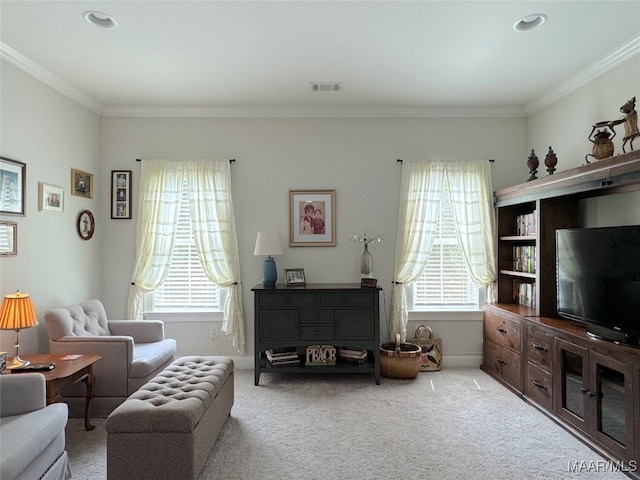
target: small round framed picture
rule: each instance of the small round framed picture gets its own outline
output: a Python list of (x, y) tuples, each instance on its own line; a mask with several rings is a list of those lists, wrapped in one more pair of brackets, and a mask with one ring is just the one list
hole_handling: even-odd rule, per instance
[(82, 240), (87, 240), (91, 239), (94, 233), (95, 229), (95, 221), (92, 212), (88, 210), (80, 211), (77, 221), (77, 230)]

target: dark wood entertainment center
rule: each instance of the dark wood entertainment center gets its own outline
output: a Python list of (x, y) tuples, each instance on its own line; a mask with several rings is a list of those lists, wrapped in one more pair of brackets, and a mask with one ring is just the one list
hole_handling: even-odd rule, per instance
[[(581, 227), (578, 208), (580, 199), (640, 189), (640, 151), (633, 151), (494, 192), (497, 220), (497, 259), (498, 265), (497, 302), (485, 306), (484, 325), (483, 370), (549, 416), (608, 459), (631, 477), (640, 479), (640, 349), (592, 337), (583, 324), (559, 318), (556, 308), (555, 249), (555, 230), (562, 228)], [(520, 268), (522, 262), (514, 262), (514, 255), (524, 253), (531, 257), (531, 268)], [(535, 229), (517, 231), (517, 221), (531, 222), (535, 218)]]

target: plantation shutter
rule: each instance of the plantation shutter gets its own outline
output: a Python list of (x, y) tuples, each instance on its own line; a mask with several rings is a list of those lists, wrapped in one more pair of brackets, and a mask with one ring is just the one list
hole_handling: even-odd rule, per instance
[(438, 217), (438, 227), (435, 240), (425, 270), (415, 284), (414, 309), (436, 309), (441, 308), (448, 309), (456, 307), (467, 308), (478, 305), (478, 288), (473, 282), (468, 272), (456, 234), (448, 184), (445, 177), (443, 184), (443, 188)]
[(199, 261), (192, 232), (187, 181), (185, 176), (183, 183), (174, 250), (168, 275), (166, 280), (156, 291), (154, 297), (154, 311), (167, 311), (184, 309), (203, 310), (220, 310), (219, 287), (207, 278)]

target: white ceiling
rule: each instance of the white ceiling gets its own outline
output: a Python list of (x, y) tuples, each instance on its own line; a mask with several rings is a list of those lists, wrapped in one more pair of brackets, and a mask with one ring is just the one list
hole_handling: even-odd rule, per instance
[[(2, 57), (102, 114), (165, 113), (257, 114), (440, 115), (444, 112), (525, 115), (640, 51), (640, 1), (301, 1), (64, 1), (0, 0), (0, 53)], [(119, 24), (110, 31), (88, 24), (81, 14), (88, 9), (109, 13)], [(523, 16), (534, 13), (548, 14), (548, 21), (536, 31), (516, 32), (511, 26)], [(311, 93), (308, 82), (343, 82), (343, 89), (336, 93)]]

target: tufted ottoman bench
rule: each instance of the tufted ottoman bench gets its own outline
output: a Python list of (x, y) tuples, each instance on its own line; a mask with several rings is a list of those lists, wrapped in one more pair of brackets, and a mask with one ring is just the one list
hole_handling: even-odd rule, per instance
[(107, 478), (111, 480), (132, 479), (140, 480), (147, 479), (196, 479), (205, 463), (234, 403), (234, 389), (233, 360), (226, 357), (210, 357), (192, 356), (177, 359), (127, 399), (110, 414), (105, 423), (107, 434)]

